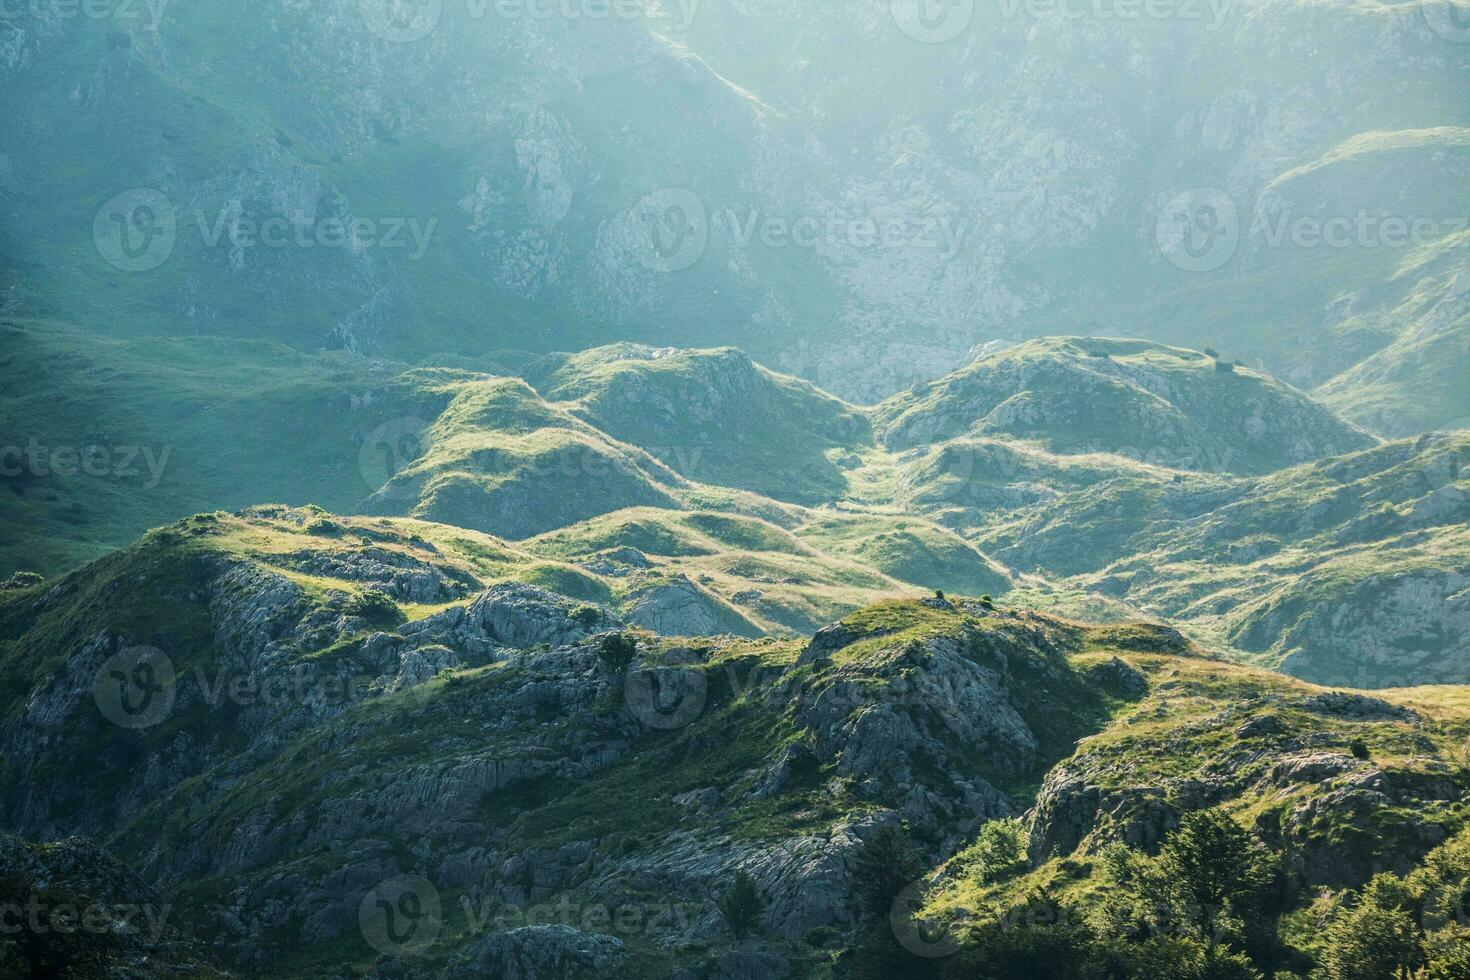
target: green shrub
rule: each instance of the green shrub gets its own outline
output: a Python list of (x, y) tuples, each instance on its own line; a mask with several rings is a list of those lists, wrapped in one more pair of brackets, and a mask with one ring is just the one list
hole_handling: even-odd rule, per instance
[(21, 590), (43, 585), (45, 581), (44, 577), (37, 573), (28, 571), (21, 571), (13, 574), (7, 579), (0, 583), (0, 591)]
[(631, 636), (624, 633), (612, 633), (603, 637), (598, 652), (600, 659), (613, 671), (623, 671), (637, 658), (637, 641)]
[(717, 908), (736, 939), (741, 940), (757, 931), (764, 905), (754, 881), (748, 873), (739, 871), (730, 886), (717, 902)]
[(594, 627), (602, 621), (602, 612), (595, 605), (580, 605), (570, 615), (571, 620), (581, 626), (589, 629)]
[(982, 826), (975, 842), (963, 852), (963, 859), (976, 868), (980, 881), (988, 883), (1002, 880), (1024, 870), (1027, 865), (1027, 834), (1020, 820), (1009, 818), (989, 822)]
[(368, 590), (348, 600), (344, 610), (347, 614), (359, 617), (375, 623), (393, 622), (399, 617), (399, 608), (390, 596), (379, 590)]

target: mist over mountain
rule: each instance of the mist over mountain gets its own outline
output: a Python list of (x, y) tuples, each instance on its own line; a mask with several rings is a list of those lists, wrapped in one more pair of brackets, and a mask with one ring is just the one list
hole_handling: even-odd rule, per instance
[(1470, 972), (1470, 11), (1460, 0), (811, 0), (0, 0), (0, 978), (840, 980), (1063, 977), (1090, 980), (1458, 980)]
[(120, 332), (270, 337), (306, 350), (337, 346), (413, 360), (450, 352), (481, 359), (500, 349), (575, 350), (618, 339), (684, 347), (729, 344), (847, 398), (870, 402), (963, 365), (976, 345), (1053, 333), (1135, 336), (1222, 350), (1308, 390), (1319, 388), (1352, 419), (1397, 436), (1470, 416), (1457, 385), (1424, 404), (1410, 395), (1416, 371), (1465, 371), (1466, 51), (1455, 5), (1439, 3), (1184, 2), (1109, 16), (1082, 5), (956, 3), (931, 27), (917, 4), (668, 3), (636, 18), (627, 4), (542, 17), (536, 4), (261, 1), (243, 18), (224, 2), (123, 4), (92, 17), (42, 2), (5, 21), (5, 303)]

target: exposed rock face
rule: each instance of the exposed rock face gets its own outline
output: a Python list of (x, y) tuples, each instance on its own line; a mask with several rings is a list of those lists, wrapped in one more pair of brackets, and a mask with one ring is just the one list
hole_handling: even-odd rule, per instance
[[(1154, 850), (1188, 811), (1247, 798), (1265, 800), (1260, 835), (1293, 848), (1309, 881), (1337, 884), (1416, 861), (1444, 833), (1465, 786), (1450, 766), (1378, 765), (1346, 754), (1347, 733), (1361, 730), (1382, 744), (1409, 737), (1420, 716), (1385, 697), (1301, 690), (1220, 699), (1209, 674), (1240, 669), (1201, 659), (1177, 630), (1149, 623), (1088, 627), (1021, 610), (937, 598), (882, 603), (823, 630), (809, 644), (711, 637), (698, 643), (640, 638), (638, 663), (621, 669), (603, 660), (600, 640), (620, 622), (608, 612), (526, 584), (498, 584), (464, 605), (387, 632), (344, 613), (344, 594), (307, 592), (264, 566), (211, 559), (187, 575), (173, 627), (212, 641), (200, 665), (230, 664), (247, 681), (301, 675), (306, 689), (256, 703), (212, 702), (194, 684), (178, 683), (168, 722), (134, 731), (98, 718), (93, 686), (101, 665), (132, 645), (127, 637), (100, 627), (36, 674), (34, 690), (1, 719), (0, 818), (39, 837), (92, 829), (160, 889), (210, 889), (202, 921), (223, 958), (267, 973), (304, 943), (352, 945), (362, 933), (362, 904), (384, 883), (410, 878), (450, 916), (472, 907), (482, 928), (446, 933), (448, 976), (612, 975), (652, 950), (707, 973), (767, 977), (801, 973), (788, 951), (820, 929), (842, 944), (859, 940), (852, 871), (880, 828), (903, 826), (931, 866), (961, 852), (986, 820), (1015, 815), (1028, 801), (1000, 788), (1041, 783), (1029, 815), (1031, 861), (1093, 853), (1114, 840)], [(762, 901), (760, 936), (746, 948), (734, 943), (715, 903), (739, 871), (751, 876)], [(649, 674), (688, 701), (649, 710), (634, 680)], [(630, 934), (592, 924), (621, 908), (658, 925)], [(118, 770), (117, 780), (72, 778), (100, 746)], [(156, 601), (148, 586), (120, 576), (110, 587), (119, 602)], [(326, 680), (366, 681), (347, 701), (325, 698)], [(385, 956), (379, 972), (420, 980), (420, 967)], [(564, 901), (587, 913), (574, 923), (541, 917)], [(77, 621), (97, 628), (111, 620), (86, 608)], [(181, 678), (197, 664), (178, 653)]]
[(590, 978), (600, 976), (621, 965), (627, 954), (622, 941), (610, 936), (589, 934), (565, 925), (539, 925), (491, 935), (472, 944), (455, 967), (445, 972), (444, 980), (467, 975), (501, 978), (505, 980), (545, 980), (549, 978)]
[(377, 547), (354, 552), (340, 553), (304, 552), (287, 558), (286, 563), (301, 572), (361, 582), (365, 587), (382, 591), (399, 601), (425, 604), (451, 601), (467, 594), (470, 583), (453, 581), (437, 566), (392, 549)]
[(626, 617), (630, 623), (667, 636), (706, 636), (727, 634), (748, 637), (761, 635), (762, 631), (733, 608), (681, 575), (669, 583), (650, 587), (631, 594)]
[[(1243, 618), (1231, 636), (1237, 646), (1249, 650), (1272, 650), (1284, 654), (1283, 670), (1319, 683), (1357, 687), (1405, 686), (1426, 683), (1459, 684), (1470, 682), (1470, 660), (1463, 656), (1470, 631), (1470, 575), (1454, 570), (1427, 569), (1420, 571), (1365, 575), (1348, 591), (1332, 596), (1333, 601), (1323, 602), (1314, 594), (1320, 588), (1318, 576), (1306, 575), (1295, 588)], [(1322, 578), (1336, 574), (1335, 568), (1324, 569)]]

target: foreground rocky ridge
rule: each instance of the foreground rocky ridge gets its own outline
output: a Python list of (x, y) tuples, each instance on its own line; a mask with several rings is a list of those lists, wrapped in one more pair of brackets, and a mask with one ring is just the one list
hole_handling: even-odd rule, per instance
[[(1073, 874), (1109, 840), (1149, 850), (1191, 809), (1224, 804), (1264, 835), (1294, 846), (1305, 882), (1354, 886), (1375, 871), (1409, 869), (1464, 825), (1470, 780), (1452, 753), (1470, 732), (1470, 696), (1460, 687), (1370, 695), (1333, 692), (1209, 659), (1170, 627), (1138, 624), (1090, 627), (974, 599), (895, 600), (866, 608), (802, 641), (663, 638), (625, 626), (616, 612), (524, 584), (499, 584), (415, 619), (372, 595), (322, 587), (200, 545), (182, 526), (54, 585), (5, 592), (0, 609), (9, 696), (1, 714), (3, 824), (34, 840), (86, 833), (119, 855), (182, 909), (224, 962), (245, 974), (310, 975), (353, 962), (384, 976), (495, 975), (670, 974), (681, 968), (791, 977), (821, 972), (862, 934), (852, 876), (859, 851), (884, 827), (903, 826), (932, 868), (965, 850), (988, 821), (1020, 815), (1029, 827), (1034, 874)], [(763, 902), (756, 940), (736, 943), (714, 903), (740, 870), (751, 876)], [(421, 933), (381, 918), (406, 895), (430, 914)], [(140, 706), (140, 663), (167, 707)], [(1372, 763), (1346, 750), (1362, 740)]]

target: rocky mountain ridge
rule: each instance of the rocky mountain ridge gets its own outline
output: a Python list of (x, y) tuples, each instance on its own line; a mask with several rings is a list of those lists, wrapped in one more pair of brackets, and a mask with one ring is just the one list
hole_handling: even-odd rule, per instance
[[(500, 585), (418, 620), (199, 550), (182, 527), (154, 538), (113, 568), (90, 568), (56, 585), (6, 592), (0, 602), (9, 695), (3, 711), (5, 822), (29, 837), (91, 833), (136, 866), (154, 889), (174, 897), (223, 964), (245, 975), (300, 976), (356, 962), (382, 976), (432, 977), (541, 968), (558, 975), (640, 975), (758, 967), (772, 977), (820, 974), (864, 929), (853, 876), (869, 843), (900, 824), (938, 874), (932, 900), (963, 905), (972, 882), (954, 861), (989, 823), (1019, 815), (1029, 832), (1030, 875), (1086, 886), (1088, 858), (1112, 840), (1151, 851), (1189, 811), (1224, 804), (1294, 853), (1305, 882), (1356, 886), (1377, 870), (1407, 873), (1462, 830), (1469, 785), (1452, 752), (1470, 729), (1470, 699), (1462, 688), (1404, 690), (1375, 696), (1329, 690), (1206, 658), (1174, 629), (1155, 625), (1086, 626), (974, 599), (897, 600), (868, 607), (802, 641), (662, 638), (625, 627), (614, 613), (526, 585)], [(755, 883), (762, 909), (754, 941), (733, 939), (713, 898), (740, 871)], [(145, 663), (166, 701), (141, 706), (130, 688)], [(383, 919), (379, 908), (415, 909), (414, 928)], [(85, 758), (106, 762), (106, 778), (76, 779)], [(964, 914), (978, 927), (986, 908), (969, 904)], [(632, 639), (625, 662), (609, 637)]]

